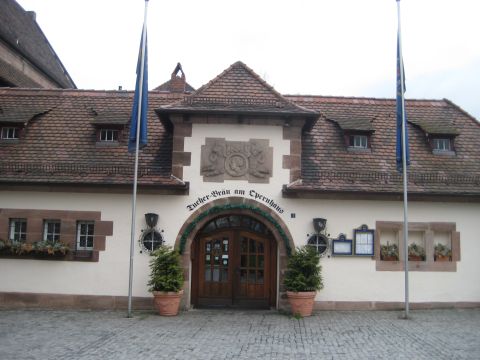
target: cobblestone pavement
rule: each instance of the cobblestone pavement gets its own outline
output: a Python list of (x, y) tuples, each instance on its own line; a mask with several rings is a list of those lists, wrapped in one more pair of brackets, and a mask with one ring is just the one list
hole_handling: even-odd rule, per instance
[(135, 313), (133, 318), (127, 319), (124, 312), (74, 311), (6, 310), (0, 311), (0, 360), (99, 359), (279, 359), (480, 359), (480, 309), (464, 310), (438, 310), (412, 311), (410, 320), (399, 320), (400, 312), (387, 311), (355, 312), (344, 312), (322, 311), (309, 318), (298, 319), (272, 311), (191, 310), (173, 318), (160, 317), (152, 313)]

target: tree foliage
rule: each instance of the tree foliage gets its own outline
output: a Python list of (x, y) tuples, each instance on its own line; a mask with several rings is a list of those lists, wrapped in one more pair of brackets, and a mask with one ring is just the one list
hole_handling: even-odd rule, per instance
[(321, 290), (323, 287), (321, 272), (321, 267), (319, 264), (320, 257), (316, 249), (310, 246), (303, 246), (305, 247), (297, 248), (296, 250), (290, 257), (288, 261), (286, 273), (285, 272), (284, 285), (288, 291), (299, 292), (314, 291)]
[(148, 284), (150, 291), (154, 291), (177, 292), (182, 289), (184, 280), (183, 271), (182, 267), (180, 265), (180, 258), (179, 253), (169, 246), (163, 245), (152, 253), (152, 258), (150, 261), (150, 268), (151, 272)]

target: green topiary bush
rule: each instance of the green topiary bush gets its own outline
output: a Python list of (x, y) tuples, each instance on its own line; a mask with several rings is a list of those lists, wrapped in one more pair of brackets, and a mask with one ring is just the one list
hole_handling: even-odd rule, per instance
[(300, 292), (305, 292), (321, 290), (323, 287), (321, 272), (321, 267), (319, 264), (320, 257), (316, 249), (310, 246), (305, 246), (296, 249), (296, 250), (290, 257), (288, 261), (286, 273), (285, 272), (284, 284), (287, 291)]
[(183, 269), (180, 265), (180, 258), (179, 253), (169, 246), (163, 245), (152, 253), (152, 258), (150, 261), (150, 271), (151, 269), (150, 279), (148, 283), (149, 289), (151, 291), (178, 292), (182, 289), (184, 280)]

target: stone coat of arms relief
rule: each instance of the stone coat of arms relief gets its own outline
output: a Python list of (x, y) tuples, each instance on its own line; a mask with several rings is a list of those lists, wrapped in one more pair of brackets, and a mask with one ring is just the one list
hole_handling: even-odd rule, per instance
[(246, 180), (251, 183), (269, 183), (269, 180), (272, 175), (273, 159), (273, 148), (268, 146), (270, 140), (262, 139), (251, 139), (247, 142), (239, 141), (227, 141), (223, 138), (205, 138), (205, 144), (201, 148), (201, 174), (205, 182), (222, 182), (225, 180)]

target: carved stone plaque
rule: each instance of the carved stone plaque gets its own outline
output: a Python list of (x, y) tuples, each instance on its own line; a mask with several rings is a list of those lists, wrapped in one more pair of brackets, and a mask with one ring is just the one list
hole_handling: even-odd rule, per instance
[(205, 138), (205, 144), (201, 148), (201, 174), (205, 182), (222, 182), (225, 180), (246, 180), (251, 183), (269, 183), (269, 180), (272, 175), (273, 161), (273, 148), (268, 146), (270, 141), (263, 139), (251, 139), (247, 142), (237, 141), (227, 141), (223, 138)]

